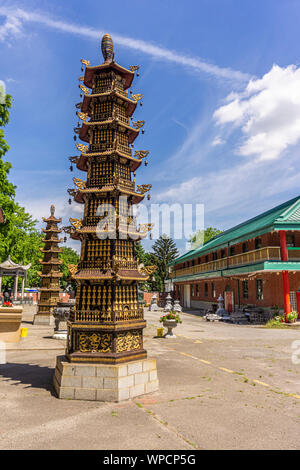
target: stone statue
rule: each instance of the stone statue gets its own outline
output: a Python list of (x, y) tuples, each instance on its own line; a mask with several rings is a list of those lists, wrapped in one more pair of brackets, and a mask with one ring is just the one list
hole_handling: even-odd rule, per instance
[(158, 311), (159, 309), (158, 305), (157, 304), (157, 294), (154, 293), (152, 297), (151, 302), (149, 309), (151, 311)]
[(170, 294), (169, 292), (166, 298), (166, 304), (164, 308), (165, 313), (166, 312), (170, 312), (169, 311), (173, 310), (172, 298)]

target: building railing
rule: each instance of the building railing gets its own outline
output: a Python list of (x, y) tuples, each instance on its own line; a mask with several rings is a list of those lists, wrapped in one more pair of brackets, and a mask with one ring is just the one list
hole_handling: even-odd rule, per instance
[[(216, 260), (205, 263), (203, 263), (185, 268), (174, 270), (170, 273), (170, 278), (174, 278), (187, 275), (191, 275), (200, 273), (220, 270), (224, 269), (243, 265), (252, 264), (259, 261), (274, 260), (281, 260), (280, 251), (280, 247), (265, 247), (257, 250), (248, 251), (248, 252), (232, 256), (226, 257)], [(297, 251), (296, 250), (288, 253), (293, 253), (292, 258)], [(300, 259), (300, 251), (298, 256)]]

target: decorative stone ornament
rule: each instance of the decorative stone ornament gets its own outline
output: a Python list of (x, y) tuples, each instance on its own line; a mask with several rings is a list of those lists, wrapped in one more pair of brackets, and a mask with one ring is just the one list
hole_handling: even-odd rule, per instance
[(167, 332), (164, 336), (164, 337), (168, 339), (169, 338), (176, 338), (176, 337), (173, 332), (173, 328), (177, 327), (177, 321), (172, 319), (168, 320), (166, 320), (163, 322), (163, 326), (166, 327), (168, 331)]
[(182, 308), (180, 304), (180, 302), (177, 298), (174, 302), (174, 305), (173, 310), (176, 312), (182, 312)]
[(166, 298), (166, 304), (164, 308), (165, 313), (166, 312), (170, 312), (169, 311), (173, 310), (172, 299), (171, 295), (170, 294), (169, 292)]
[(149, 309), (151, 311), (158, 311), (159, 309), (158, 305), (157, 304), (157, 295), (155, 292), (152, 297), (151, 302)]

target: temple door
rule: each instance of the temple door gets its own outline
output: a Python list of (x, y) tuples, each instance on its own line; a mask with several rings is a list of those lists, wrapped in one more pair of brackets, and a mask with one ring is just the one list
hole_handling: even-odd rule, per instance
[(190, 286), (189, 284), (185, 284), (184, 287), (184, 307), (190, 308)]
[(225, 309), (229, 314), (233, 312), (234, 300), (233, 292), (231, 291), (225, 291), (224, 293), (225, 305)]

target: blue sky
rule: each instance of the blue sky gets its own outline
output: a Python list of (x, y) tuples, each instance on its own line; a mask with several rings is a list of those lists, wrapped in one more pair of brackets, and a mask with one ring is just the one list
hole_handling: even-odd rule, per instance
[[(299, 194), (300, 90), (299, 50), (300, 36), (300, 2), (288, 0), (189, 0), (185, 2), (177, 0), (86, 1), (68, 0), (11, 1), (0, 0), (0, 76), (14, 100), (10, 124), (5, 130), (10, 149), (6, 159), (12, 162), (11, 180), (17, 185), (17, 200), (38, 219), (47, 214), (51, 203), (55, 204), (66, 226), (70, 216), (80, 216), (80, 208), (68, 205), (67, 188), (73, 187), (72, 176), (85, 177), (77, 171), (70, 173), (68, 157), (77, 154), (73, 139), (73, 129), (77, 122), (75, 103), (79, 102), (78, 78), (82, 73), (80, 59), (85, 58), (95, 65), (101, 63), (100, 41), (103, 33), (110, 32), (115, 44), (115, 60), (123, 66), (141, 64), (140, 77), (135, 79), (133, 91), (144, 94), (143, 107), (138, 107), (134, 118), (146, 120), (145, 133), (136, 140), (135, 149), (150, 149), (149, 166), (138, 169), (137, 184), (153, 183), (151, 203), (203, 203), (205, 207), (205, 225), (225, 229)], [(183, 239), (177, 243), (181, 250), (186, 246)]]

